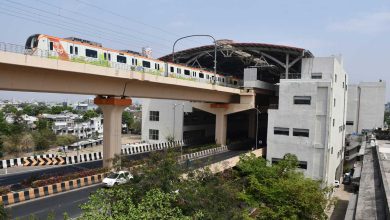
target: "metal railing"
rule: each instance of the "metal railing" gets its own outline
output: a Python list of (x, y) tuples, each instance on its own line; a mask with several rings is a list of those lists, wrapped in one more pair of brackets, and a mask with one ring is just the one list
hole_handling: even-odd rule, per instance
[[(143, 67), (144, 66), (131, 65), (123, 63), (114, 62), (106, 60), (103, 60), (96, 58), (74, 55), (69, 55), (69, 58), (64, 61), (81, 63), (100, 66), (104, 67), (113, 68), (126, 71), (130, 71), (155, 75), (160, 76), (165, 76), (164, 71), (157, 70)], [(43, 58), (56, 59), (64, 60), (59, 57), (57, 51), (47, 50), (43, 50), (38, 48), (34, 49), (26, 49), (25, 46), (13, 44), (8, 43), (0, 42), (0, 51), (22, 54), (30, 56), (35, 56)], [(167, 77), (176, 78), (182, 80), (186, 80), (196, 82), (212, 84), (210, 80), (193, 77), (182, 74), (170, 73), (169, 72)], [(216, 81), (216, 85), (228, 87), (237, 88), (241, 87), (243, 82), (239, 81), (237, 85), (229, 84), (222, 82)]]

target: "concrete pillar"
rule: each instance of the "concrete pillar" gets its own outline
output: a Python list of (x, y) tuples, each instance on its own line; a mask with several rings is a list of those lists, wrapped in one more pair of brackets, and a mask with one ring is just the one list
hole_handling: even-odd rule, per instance
[(218, 111), (216, 114), (216, 122), (215, 133), (216, 143), (222, 145), (226, 145), (226, 141), (227, 125), (227, 115), (225, 115), (224, 111)]
[(121, 151), (121, 134), (122, 114), (123, 110), (132, 103), (132, 99), (108, 98), (102, 98), (98, 97), (94, 99), (94, 103), (99, 106), (102, 110), (104, 118), (103, 129), (103, 167), (112, 167), (115, 155), (120, 155)]
[(251, 138), (255, 139), (256, 131), (256, 112), (255, 112), (251, 110), (251, 111), (248, 112), (248, 137)]

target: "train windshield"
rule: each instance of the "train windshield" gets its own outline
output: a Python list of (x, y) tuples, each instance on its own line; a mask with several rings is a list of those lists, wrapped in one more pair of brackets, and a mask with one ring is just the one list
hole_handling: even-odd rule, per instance
[(38, 37), (39, 35), (37, 34), (35, 35), (33, 35), (28, 38), (25, 45), (25, 49), (29, 49), (36, 48), (38, 45)]

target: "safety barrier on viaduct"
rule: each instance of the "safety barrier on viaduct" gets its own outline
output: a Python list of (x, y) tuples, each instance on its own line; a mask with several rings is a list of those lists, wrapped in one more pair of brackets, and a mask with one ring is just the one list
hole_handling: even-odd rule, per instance
[[(0, 161), (0, 169), (8, 168), (16, 166), (32, 166), (55, 165), (74, 164), (78, 163), (94, 161), (103, 159), (103, 155), (102, 152), (95, 152), (91, 153), (83, 154), (72, 156), (60, 156), (53, 154), (48, 154), (26, 157), (10, 159)], [(183, 145), (184, 141), (173, 141), (175, 142), (150, 143), (146, 143), (128, 144), (122, 145), (122, 149), (121, 151), (122, 155), (130, 155), (137, 154), (154, 151), (161, 150), (172, 147)]]

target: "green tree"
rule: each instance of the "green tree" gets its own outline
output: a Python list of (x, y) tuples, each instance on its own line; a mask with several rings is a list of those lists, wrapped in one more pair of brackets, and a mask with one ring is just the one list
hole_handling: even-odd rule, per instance
[(132, 113), (125, 111), (123, 111), (122, 116), (122, 123), (126, 124), (129, 129), (132, 125), (134, 121), (134, 117)]
[(136, 202), (133, 200), (134, 196), (134, 189), (126, 187), (113, 187), (115, 188), (105, 190), (100, 189), (95, 193), (90, 196), (89, 201), (81, 206), (83, 213), (80, 219), (93, 220), (97, 220), (132, 219), (191, 219), (182, 214), (181, 210), (173, 205), (176, 195), (173, 193), (165, 193), (158, 189), (153, 189), (147, 192), (140, 202)]
[(321, 187), (321, 182), (305, 178), (301, 172), (297, 171), (298, 162), (296, 156), (289, 154), (284, 157), (279, 163), (272, 166), (267, 166), (267, 162), (262, 158), (256, 158), (253, 154), (250, 156), (242, 156), (238, 165), (238, 174), (241, 178), (243, 186), (242, 192), (239, 194), (239, 198), (251, 207), (255, 208), (259, 211), (253, 213), (251, 217), (258, 219), (326, 219), (326, 215), (324, 211), (326, 207), (327, 201), (326, 195), (328, 190)]
[(71, 107), (65, 106), (52, 106), (50, 110), (50, 113), (53, 114), (59, 114), (64, 111), (67, 111), (72, 112), (73, 109)]
[(7, 211), (2, 203), (0, 203), (0, 219), (4, 219), (4, 220), (9, 218), (8, 212)]
[(56, 138), (56, 145), (61, 146), (65, 146), (70, 145), (76, 142), (78, 138), (76, 136), (67, 134), (68, 135), (58, 135)]
[(46, 129), (41, 129), (43, 130), (38, 130), (33, 132), (32, 134), (34, 142), (36, 147), (35, 149), (39, 151), (40, 150), (47, 150), (49, 147), (54, 145), (56, 140), (56, 136), (53, 132), (52, 130)]
[(140, 134), (141, 132), (141, 122), (140, 120), (136, 120), (132, 123), (131, 128), (135, 134)]
[(83, 120), (86, 121), (92, 118), (100, 116), (93, 110), (89, 110), (85, 112), (84, 112), (83, 116)]
[(14, 106), (10, 104), (8, 104), (6, 105), (2, 108), (2, 110), (5, 114), (6, 113), (15, 113), (17, 112), (17, 108)]

